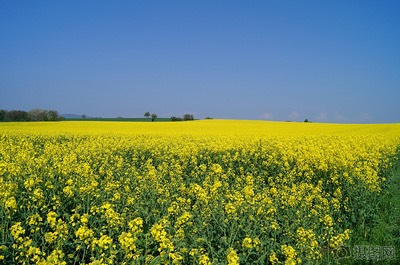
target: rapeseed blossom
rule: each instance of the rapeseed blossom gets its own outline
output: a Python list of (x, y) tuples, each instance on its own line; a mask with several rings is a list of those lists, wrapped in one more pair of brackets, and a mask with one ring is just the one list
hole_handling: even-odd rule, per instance
[(236, 252), (233, 248), (229, 248), (228, 250), (227, 259), (228, 265), (238, 265), (239, 263), (239, 258)]
[(324, 248), (337, 249), (347, 244), (358, 221), (367, 220), (375, 214), (373, 204), (390, 178), (393, 167), (398, 161), (400, 150), (400, 124), (354, 125), (211, 120), (175, 123), (62, 122), (56, 123), (0, 123), (0, 211), (2, 215), (0, 230), (0, 263), (11, 264), (144, 264), (152, 262), (159, 264), (283, 264), (318, 263), (324, 260)]

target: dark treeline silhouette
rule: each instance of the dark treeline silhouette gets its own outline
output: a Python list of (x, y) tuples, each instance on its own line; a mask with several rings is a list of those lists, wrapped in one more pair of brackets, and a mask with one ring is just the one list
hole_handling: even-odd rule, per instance
[(56, 110), (55, 110), (33, 109), (27, 112), (28, 111), (17, 110), (13, 110), (9, 111), (1, 109), (0, 112), (0, 121), (8, 122), (15, 121), (59, 121), (64, 120), (64, 117), (60, 116)]
[(173, 116), (171, 117), (171, 121), (189, 121), (194, 120), (194, 115), (192, 114), (184, 114), (182, 118), (181, 117), (177, 117)]

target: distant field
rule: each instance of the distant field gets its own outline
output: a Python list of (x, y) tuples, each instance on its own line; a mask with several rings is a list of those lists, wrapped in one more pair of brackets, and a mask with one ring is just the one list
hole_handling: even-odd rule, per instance
[[(0, 123), (0, 264), (258, 264), (342, 264), (353, 260), (337, 255), (341, 249), (374, 243), (380, 246), (400, 246), (398, 241), (400, 212), (394, 202), (398, 200), (399, 171), (395, 171), (400, 154), (400, 124), (358, 125), (223, 120), (202, 120), (190, 122), (149, 122), (143, 118), (124, 122), (116, 120)], [(389, 224), (373, 230), (380, 215), (380, 222)]]
[[(66, 121), (119, 121), (124, 122), (122, 121), (131, 122), (152, 122), (151, 118), (88, 118), (84, 119), (80, 118), (67, 118)], [(153, 122), (164, 122), (171, 121), (171, 119), (169, 118), (158, 118)]]

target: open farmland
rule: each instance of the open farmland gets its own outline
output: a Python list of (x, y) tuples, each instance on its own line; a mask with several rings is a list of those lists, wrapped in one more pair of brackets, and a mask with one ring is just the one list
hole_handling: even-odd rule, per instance
[(356, 230), (371, 223), (376, 213), (378, 199), (392, 175), (400, 150), (400, 124), (352, 125), (251, 121), (208, 120), (179, 123), (103, 122), (0, 123), (0, 263), (11, 264), (249, 264), (301, 264), (318, 263), (326, 259), (329, 253), (348, 244)]

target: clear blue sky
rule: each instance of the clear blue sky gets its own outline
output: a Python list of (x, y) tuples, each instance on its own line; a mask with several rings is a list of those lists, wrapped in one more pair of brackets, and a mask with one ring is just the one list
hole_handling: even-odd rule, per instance
[(147, 111), (166, 117), (192, 113), (199, 119), (208, 116), (235, 119), (304, 120), (335, 122), (400, 122), (400, 1), (233, 1), (204, 0), (192, 1), (28, 1), (0, 0), (0, 108), (29, 110), (33, 108), (55, 109), (62, 113), (71, 113), (105, 117), (141, 117)]

